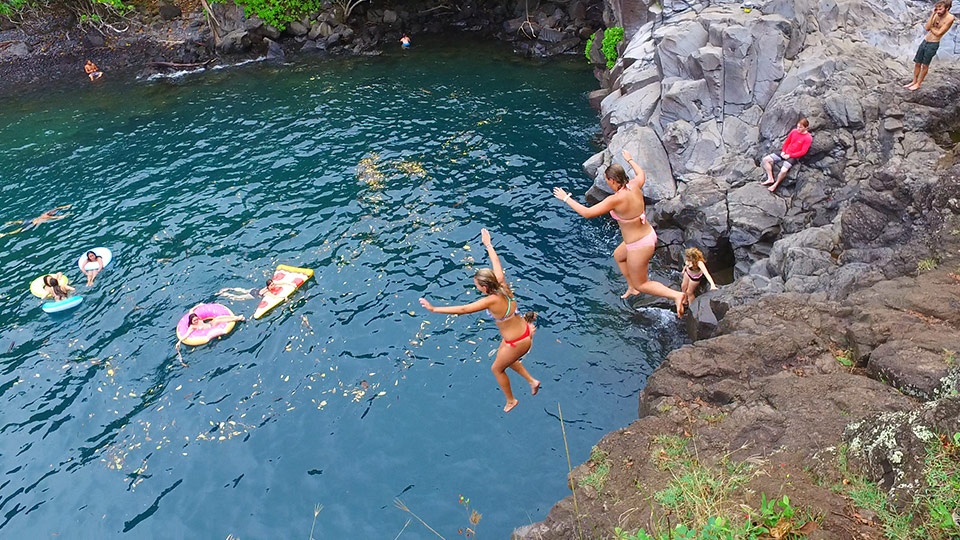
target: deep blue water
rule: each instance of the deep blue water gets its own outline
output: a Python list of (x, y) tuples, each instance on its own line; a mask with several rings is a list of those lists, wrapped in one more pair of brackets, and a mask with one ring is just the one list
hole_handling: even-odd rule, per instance
[[(308, 538), (363, 538), (425, 538), (434, 536), (394, 503), (397, 498), (447, 539), (469, 524), (461, 493), (482, 516), (476, 532), (484, 538), (505, 538), (514, 527), (542, 519), (566, 491), (567, 460), (557, 410), (562, 405), (572, 462), (583, 462), (599, 437), (636, 419), (637, 394), (655, 364), (684, 338), (669, 311), (631, 312), (618, 301), (623, 285), (609, 256), (619, 236), (607, 219), (584, 221), (550, 196), (554, 184), (582, 193), (590, 183), (580, 172), (599, 124), (584, 95), (597, 85), (580, 57), (543, 63), (519, 59), (493, 46), (433, 43), (383, 57), (282, 65), (252, 64), (165, 81), (112, 80), (10, 99), (0, 114), (0, 206), (3, 222), (31, 218), (56, 205), (71, 204), (70, 216), (0, 239), (0, 538)], [(437, 316), (419, 308), (416, 298), (425, 295), (438, 305), (473, 301), (472, 270), (486, 264), (479, 228), (489, 228), (522, 307), (540, 312), (539, 331), (525, 365), (544, 385), (537, 397), (517, 375), (511, 377), (520, 405), (508, 415), (489, 367), (499, 337), (489, 316)], [(224, 339), (185, 351), (186, 368), (175, 359), (173, 327), (195, 303), (214, 301), (220, 287), (259, 287), (278, 262), (315, 269), (315, 278), (264, 319), (242, 323)], [(26, 289), (32, 279), (49, 270), (66, 272), (86, 300), (71, 313), (48, 316)], [(87, 289), (75, 263), (79, 254), (96, 245), (112, 248), (116, 261)], [(255, 301), (222, 301), (236, 312), (251, 316)]]

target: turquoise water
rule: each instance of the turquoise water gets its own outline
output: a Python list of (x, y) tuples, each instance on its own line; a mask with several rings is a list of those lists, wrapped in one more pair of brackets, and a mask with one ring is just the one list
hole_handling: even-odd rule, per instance
[[(596, 83), (579, 58), (543, 64), (513, 58), (509, 52), (468, 43), (454, 47), (437, 43), (405, 55), (288, 65), (247, 65), (169, 81), (104, 82), (17, 99), (0, 113), (0, 205), (3, 222), (33, 217), (59, 204), (73, 204), (68, 217), (0, 239), (0, 536), (12, 538), (308, 538), (361, 538), (432, 537), (412, 515), (394, 506), (397, 498), (447, 539), (469, 524), (461, 493), (482, 516), (476, 532), (486, 538), (505, 538), (514, 527), (542, 519), (566, 491), (567, 458), (557, 410), (562, 405), (571, 460), (580, 463), (600, 436), (636, 418), (637, 393), (662, 355), (682, 340), (680, 327), (667, 311), (630, 312), (617, 300), (623, 286), (609, 257), (618, 233), (607, 220), (583, 221), (550, 196), (554, 184), (582, 193), (588, 184), (580, 171), (598, 122), (584, 96)], [(511, 378), (521, 404), (509, 415), (502, 413), (503, 397), (489, 369), (498, 339), (493, 321), (483, 316), (447, 317), (422, 311), (416, 300), (424, 294), (438, 305), (473, 301), (472, 269), (487, 264), (478, 229), (489, 228), (523, 308), (540, 312), (539, 331), (525, 365), (544, 385), (535, 398), (519, 376)], [(265, 318), (242, 323), (226, 338), (184, 352), (185, 368), (177, 361), (173, 328), (183, 313), (195, 303), (218, 301), (250, 317), (256, 302), (217, 299), (220, 287), (259, 287), (278, 263), (314, 268), (315, 278)], [(46, 315), (26, 289), (31, 279), (47, 271), (66, 271), (85, 300), (68, 314)], [(115, 262), (87, 289), (75, 263), (81, 252), (97, 245), (113, 249)]]

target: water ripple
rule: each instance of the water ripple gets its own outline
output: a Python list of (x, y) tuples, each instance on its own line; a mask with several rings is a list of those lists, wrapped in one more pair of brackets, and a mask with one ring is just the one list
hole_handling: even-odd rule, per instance
[[(467, 49), (278, 67), (250, 65), (126, 87), (116, 82), (16, 101), (0, 114), (1, 222), (27, 220), (56, 205), (71, 204), (69, 217), (1, 238), (0, 269), (0, 396), (3, 479), (0, 483), (1, 535), (26, 538), (58, 534), (102, 539), (134, 531), (138, 538), (298, 536), (309, 529), (314, 501), (326, 506), (317, 523), (329, 537), (391, 537), (406, 519), (390, 502), (395, 494), (448, 534), (465, 523), (456, 495), (472, 497), (491, 536), (506, 536), (512, 526), (540, 518), (565, 491), (566, 457), (557, 437), (556, 404), (562, 401), (574, 460), (584, 460), (596, 438), (636, 417), (636, 393), (663, 353), (684, 339), (678, 323), (666, 310), (631, 310), (619, 302), (621, 279), (610, 258), (618, 233), (605, 219), (584, 221), (551, 198), (550, 187), (585, 188), (580, 171), (596, 121), (582, 95), (595, 84), (581, 64), (534, 65), (494, 51), (477, 61), (474, 44)], [(524, 364), (546, 384), (535, 400), (520, 379), (512, 381), (522, 404), (506, 418), (500, 411), (503, 397), (488, 369), (499, 338), (486, 314), (458, 317), (427, 314), (416, 302), (423, 295), (440, 304), (474, 301), (472, 272), (489, 263), (478, 235), (481, 226), (490, 230), (522, 309), (539, 311), (537, 343)], [(222, 287), (259, 288), (278, 263), (314, 268), (315, 277), (262, 320), (240, 323), (229, 337), (184, 351), (185, 369), (177, 360), (173, 327), (192, 304), (216, 301), (250, 317), (256, 302), (216, 297)], [(69, 274), (85, 302), (73, 312), (48, 316), (25, 290), (32, 278), (58, 269)], [(88, 289), (75, 263), (83, 250), (102, 245), (114, 250), (115, 260)]]

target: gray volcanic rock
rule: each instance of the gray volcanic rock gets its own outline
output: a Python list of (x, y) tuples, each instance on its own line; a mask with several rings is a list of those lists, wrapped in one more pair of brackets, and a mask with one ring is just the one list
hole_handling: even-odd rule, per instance
[[(678, 264), (685, 246), (701, 247), (713, 271), (717, 260), (733, 261), (735, 281), (700, 296), (688, 307), (687, 329), (694, 343), (670, 353), (639, 395), (638, 420), (597, 443), (611, 472), (598, 490), (592, 461), (578, 466), (568, 478), (578, 498), (558, 502), (544, 521), (517, 531), (513, 538), (561, 539), (589, 530), (604, 537), (618, 527), (628, 532), (660, 526), (665, 509), (654, 496), (668, 484), (671, 473), (658, 466), (664, 455), (662, 438), (683, 436), (701, 463), (746, 462), (759, 471), (730, 503), (756, 506), (759, 494), (785, 493), (822, 518), (816, 538), (874, 538), (883, 532), (831, 489), (847, 475), (838, 466), (841, 445), (848, 444), (850, 464), (881, 485), (902, 509), (924, 485), (922, 462), (937, 433), (960, 433), (960, 209), (960, 165), (951, 136), (960, 131), (960, 73), (952, 50), (938, 59), (921, 89), (912, 93), (899, 86), (909, 80), (912, 56), (928, 6), (907, 1), (819, 2), (812, 0), (773, 0), (746, 14), (733, 2), (695, 4), (680, 14), (666, 7), (655, 31), (642, 12), (619, 9), (620, 0), (610, 0), (610, 13), (630, 15), (620, 21), (630, 30), (618, 76), (606, 80), (610, 92), (599, 106), (607, 149), (590, 159), (590, 171), (628, 147), (645, 169), (665, 168), (659, 151), (641, 155), (632, 148), (643, 134), (645, 147), (664, 148), (677, 193), (654, 202), (648, 213), (667, 249), (662, 252)], [(761, 185), (760, 157), (779, 148), (800, 115), (809, 118), (814, 143), (774, 195)]]

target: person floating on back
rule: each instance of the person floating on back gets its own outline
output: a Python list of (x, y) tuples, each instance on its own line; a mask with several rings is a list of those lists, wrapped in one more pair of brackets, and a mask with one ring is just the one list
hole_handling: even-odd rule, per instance
[(952, 0), (941, 0), (936, 3), (932, 12), (924, 27), (927, 33), (923, 41), (920, 45), (914, 59), (915, 65), (912, 83), (903, 86), (912, 91), (919, 89), (929, 70), (929, 66), (939, 47), (941, 39), (954, 23), (955, 18), (949, 11), (952, 6)]
[(84, 71), (88, 76), (91, 81), (101, 78), (103, 74), (96, 65), (92, 61), (88, 59), (84, 67)]
[[(762, 184), (768, 186), (769, 192), (774, 192), (786, 176), (795, 163), (808, 152), (812, 142), (812, 136), (808, 131), (809, 121), (805, 118), (801, 118), (794, 129), (789, 133), (783, 145), (780, 153), (772, 153), (762, 158), (762, 166), (766, 173), (766, 180)], [(778, 175), (775, 180), (772, 171), (773, 165), (783, 162)]]

